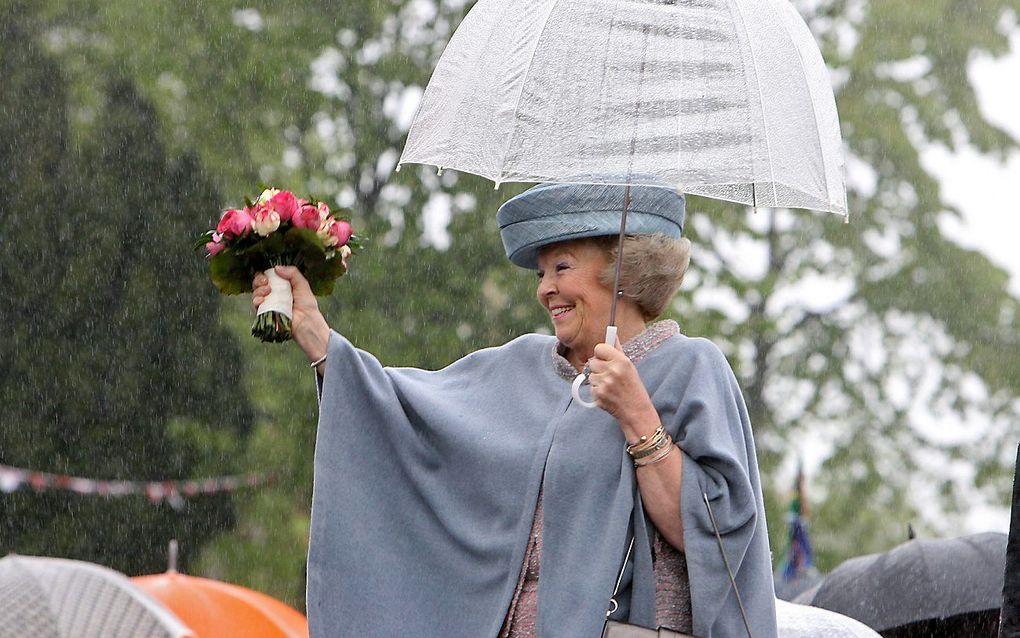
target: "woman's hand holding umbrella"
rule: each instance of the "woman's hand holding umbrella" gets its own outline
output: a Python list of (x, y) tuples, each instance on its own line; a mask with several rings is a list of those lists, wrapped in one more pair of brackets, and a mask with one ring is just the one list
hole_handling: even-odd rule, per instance
[[(298, 269), (292, 266), (277, 266), (276, 271), (279, 276), (290, 283), (293, 296), (293, 306), (292, 329), (293, 338), (305, 353), (310, 362), (320, 361), (327, 352), (330, 328), (319, 309), (316, 297), (312, 292), (308, 282)], [(258, 273), (253, 280), (253, 307), (257, 308), (271, 291), (268, 280), (264, 274)], [(321, 365), (316, 368), (321, 372)]]
[[(650, 438), (662, 422), (633, 363), (619, 348), (603, 343), (595, 347), (593, 356), (588, 363), (591, 373), (589, 377), (593, 402), (616, 418), (627, 441), (634, 442), (643, 437)], [(640, 467), (639, 487), (646, 509), (653, 522), (666, 541), (680, 550), (684, 549), (683, 527), (680, 509), (682, 482), (682, 455), (676, 450), (660, 462)]]
[(591, 373), (589, 377), (592, 398), (595, 404), (615, 417), (628, 441), (636, 441), (642, 436), (650, 436), (660, 424), (658, 415), (639, 376), (633, 362), (618, 348), (602, 342), (594, 348), (594, 356), (588, 363)]

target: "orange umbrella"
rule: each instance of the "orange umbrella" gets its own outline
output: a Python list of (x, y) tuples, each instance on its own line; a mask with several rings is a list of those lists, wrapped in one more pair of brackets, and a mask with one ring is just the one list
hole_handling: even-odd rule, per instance
[(171, 570), (163, 574), (135, 577), (130, 580), (168, 608), (200, 638), (308, 638), (307, 620), (301, 613), (280, 601), (251, 589), (206, 578), (187, 576)]

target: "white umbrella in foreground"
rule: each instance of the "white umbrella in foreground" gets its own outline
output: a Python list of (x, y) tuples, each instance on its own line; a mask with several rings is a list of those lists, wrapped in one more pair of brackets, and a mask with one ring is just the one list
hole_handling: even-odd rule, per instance
[(65, 559), (11, 555), (0, 560), (0, 638), (193, 638), (194, 634), (169, 611), (121, 573), (92, 563)]
[(776, 599), (777, 622), (780, 638), (879, 638), (880, 635), (866, 625), (846, 616), (823, 609), (792, 603)]

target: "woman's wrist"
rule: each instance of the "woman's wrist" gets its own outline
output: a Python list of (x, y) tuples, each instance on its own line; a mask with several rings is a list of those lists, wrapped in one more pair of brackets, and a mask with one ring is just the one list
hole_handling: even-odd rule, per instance
[(661, 425), (661, 421), (658, 414), (650, 402), (647, 407), (634, 415), (619, 419), (622, 431), (626, 439), (629, 444), (637, 442), (643, 437), (651, 437)]
[(294, 333), (295, 340), (304, 352), (309, 362), (314, 362), (322, 359), (328, 349), (330, 333), (330, 329), (323, 316), (317, 313), (316, 317), (312, 320), (311, 325), (302, 330)]

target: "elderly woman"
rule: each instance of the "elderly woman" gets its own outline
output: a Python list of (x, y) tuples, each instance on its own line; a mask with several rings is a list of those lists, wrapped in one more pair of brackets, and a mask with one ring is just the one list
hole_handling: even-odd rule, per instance
[[(617, 232), (625, 189), (617, 186), (541, 185), (506, 202), (497, 215), (508, 256), (516, 265), (537, 271), (537, 299), (548, 312), (556, 336), (525, 335), (499, 347), (477, 351), (439, 371), (386, 367), (329, 328), (302, 276), (293, 268), (278, 268), (294, 292), (293, 336), (319, 373), (320, 406), (308, 571), (308, 613), (313, 636), (383, 636), (591, 638), (600, 635), (606, 617), (648, 627), (664, 626), (705, 638), (744, 636), (744, 625), (703, 498), (707, 495), (755, 637), (774, 638), (776, 623), (767, 535), (753, 441), (741, 393), (726, 360), (710, 341), (682, 336), (675, 321), (649, 322), (661, 314), (678, 288), (689, 260), (689, 242), (681, 237), (685, 200), (669, 188), (633, 187), (617, 316), (619, 344), (602, 344), (609, 318)], [(592, 398), (600, 409), (587, 409), (571, 399), (570, 382), (588, 365)], [(254, 304), (270, 292), (261, 274), (254, 280)]]

